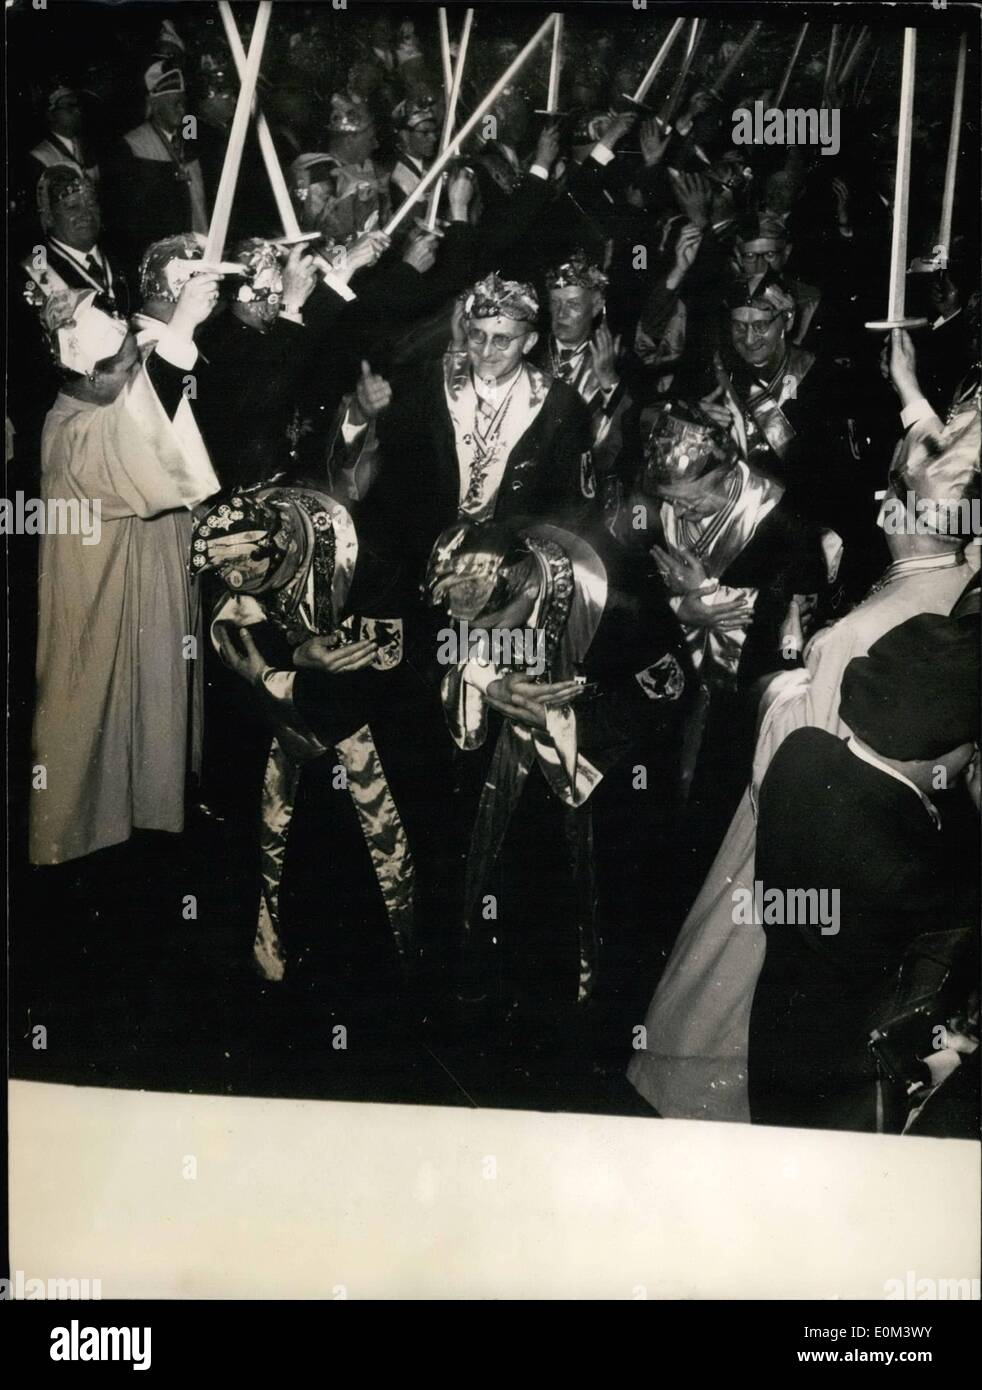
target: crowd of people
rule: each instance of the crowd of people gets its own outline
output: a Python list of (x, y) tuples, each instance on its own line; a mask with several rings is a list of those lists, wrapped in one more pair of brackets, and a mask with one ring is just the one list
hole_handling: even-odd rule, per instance
[[(413, 998), (448, 1029), (514, 1039), (544, 1054), (564, 1035), (587, 1070), (629, 1080), (652, 1114), (921, 1133), (977, 1057), (979, 406), (978, 169), (963, 159), (951, 247), (936, 255), (949, 98), (915, 126), (906, 306), (925, 326), (876, 334), (890, 274), (900, 30), (883, 27), (849, 77), (831, 81), (819, 25), (793, 76), (793, 106), (840, 109), (843, 149), (733, 145), (730, 111), (769, 103), (797, 32), (788, 20), (766, 25), (762, 50), (732, 69), (741, 25), (706, 20), (681, 83), (682, 44), (641, 109), (629, 97), (662, 35), (653, 22), (567, 16), (561, 112), (542, 113), (549, 44), (512, 79), (442, 176), (435, 224), (425, 197), (387, 232), (438, 156), (445, 98), (436, 26), (386, 9), (276, 5), (258, 93), (301, 234), (284, 229), (254, 125), (247, 135), (225, 247), (203, 259), (238, 96), (236, 66), (211, 6), (181, 7), (127, 50), (134, 72), (104, 61), (53, 75), (39, 96), (37, 143), (15, 152), (7, 477), (46, 502), (99, 503), (99, 539), (56, 527), (40, 537), (28, 856), (42, 874), (159, 831), (177, 837), (206, 823), (219, 843), (254, 845), (255, 908), (236, 926), (242, 954), (272, 986)], [(479, 7), (457, 122), (466, 118), (526, 41), (524, 15), (496, 23)], [(931, 31), (943, 68), (959, 36)], [(787, 913), (824, 895), (835, 911)]]

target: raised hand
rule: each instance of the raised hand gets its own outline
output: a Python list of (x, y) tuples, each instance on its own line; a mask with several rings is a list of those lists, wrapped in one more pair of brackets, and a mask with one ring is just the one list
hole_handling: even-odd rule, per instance
[(670, 139), (670, 133), (662, 134), (659, 124), (655, 118), (651, 118), (642, 123), (639, 130), (641, 151), (643, 156), (645, 165), (650, 168), (655, 166), (661, 161)]
[(450, 178), (447, 187), (447, 196), (452, 220), (460, 221), (467, 220), (469, 207), (473, 198), (475, 187), (474, 177), (470, 169), (461, 165)]
[(882, 374), (890, 380), (901, 401), (905, 405), (917, 398), (921, 393), (916, 374), (916, 353), (912, 339), (907, 330), (900, 328), (893, 328), (881, 352), (880, 365)]
[(667, 288), (676, 290), (690, 269), (697, 255), (703, 236), (703, 228), (691, 222), (687, 222), (680, 232), (676, 245), (674, 266), (667, 279)]
[(467, 295), (459, 295), (455, 301), (451, 319), (452, 346), (456, 350), (463, 350), (467, 344), (465, 304)]
[(299, 313), (315, 289), (317, 282), (316, 266), (308, 253), (309, 247), (301, 242), (292, 248), (283, 270), (283, 307), (286, 312)]
[(725, 395), (725, 387), (720, 385), (708, 396), (701, 399), (699, 403), (703, 410), (708, 414), (718, 423), (729, 429), (733, 423), (733, 415), (730, 408), (723, 399)]
[(358, 270), (375, 264), (391, 243), (389, 236), (382, 232), (377, 230), (364, 232), (357, 236), (346, 249), (338, 272), (347, 280)]
[(209, 317), (217, 302), (221, 277), (220, 272), (204, 271), (192, 275), (181, 289), (170, 326), (176, 332), (187, 339), (193, 337), (195, 329)]
[(425, 273), (432, 268), (436, 260), (436, 250), (440, 238), (434, 233), (423, 232), (417, 235), (412, 236), (402, 256), (402, 260), (420, 273)]
[(676, 200), (692, 224), (701, 229), (709, 225), (712, 194), (711, 184), (704, 176), (694, 173), (680, 173), (670, 169)]
[(600, 143), (612, 150), (623, 136), (629, 132), (637, 119), (634, 113), (626, 112), (614, 116), (601, 138)]
[(550, 170), (559, 153), (559, 123), (553, 122), (544, 127), (538, 138), (534, 163)]
[(617, 383), (619, 379), (616, 367), (616, 361), (621, 338), (614, 339), (606, 322), (601, 322), (590, 339), (589, 348), (594, 369), (603, 390), (611, 390)]
[(373, 373), (368, 362), (362, 359), (361, 372), (356, 388), (356, 398), (366, 420), (373, 420), (388, 407), (392, 398), (391, 385), (380, 375)]

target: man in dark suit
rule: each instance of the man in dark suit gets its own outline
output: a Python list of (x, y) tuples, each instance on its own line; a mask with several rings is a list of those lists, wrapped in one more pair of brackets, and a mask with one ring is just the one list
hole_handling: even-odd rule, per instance
[[(812, 727), (794, 731), (780, 748), (764, 779), (760, 793), (755, 876), (760, 888), (767, 947), (750, 1022), (749, 1079), (751, 1116), (758, 1123), (873, 1130), (876, 1126), (875, 1065), (866, 1045), (877, 1007), (908, 946), (919, 935), (977, 923), (970, 886), (978, 881), (978, 863), (967, 862), (957, 821), (970, 804), (953, 789), (943, 820), (935, 801), (941, 788), (955, 787), (966, 768), (977, 765), (979, 666), (977, 627), (973, 620), (923, 614), (901, 623), (848, 665), (842, 684), (841, 715), (854, 733), (847, 741)], [(818, 892), (807, 912), (792, 909), (792, 892)]]
[(531, 355), (532, 363), (575, 388), (590, 413), (592, 457), (598, 493), (608, 511), (615, 512), (620, 498), (622, 481), (618, 468), (624, 453), (624, 423), (633, 401), (626, 375), (631, 367), (619, 358), (619, 346), (607, 325), (605, 303), (608, 276), (582, 252), (577, 252), (567, 260), (547, 271), (545, 281), (548, 294), (550, 333), (542, 337)]
[(395, 384), (392, 408), (379, 419), (380, 463), (375, 499), (402, 533), (422, 576), (430, 549), (441, 531), (460, 515), (475, 521), (527, 516), (576, 522), (591, 514), (594, 492), (589, 413), (574, 389), (531, 366), (527, 359), (537, 341), (538, 302), (532, 287), (491, 275), (476, 284), (463, 301), (453, 349), (419, 375)]

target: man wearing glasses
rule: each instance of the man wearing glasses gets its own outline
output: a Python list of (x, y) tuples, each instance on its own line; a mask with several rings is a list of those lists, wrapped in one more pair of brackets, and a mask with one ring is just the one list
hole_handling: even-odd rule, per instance
[(836, 576), (858, 598), (871, 580), (870, 557), (877, 554), (872, 502), (873, 482), (847, 466), (846, 418), (852, 414), (848, 384), (841, 372), (794, 343), (791, 335), (796, 319), (796, 304), (785, 283), (770, 268), (755, 281), (736, 281), (728, 300), (730, 352), (720, 352), (715, 359), (718, 389), (701, 403), (715, 419), (732, 427), (750, 467), (784, 485), (793, 504), (805, 518), (830, 531), (845, 545), (829, 540), (830, 580)]

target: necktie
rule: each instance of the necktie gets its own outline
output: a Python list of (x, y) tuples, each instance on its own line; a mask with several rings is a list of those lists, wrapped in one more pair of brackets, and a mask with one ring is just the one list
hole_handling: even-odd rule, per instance
[(102, 266), (97, 260), (93, 254), (87, 254), (84, 260), (84, 265), (86, 270), (99, 284), (103, 290), (108, 290), (107, 278)]
[(575, 349), (560, 348), (558, 356), (558, 369), (557, 373), (560, 378), (564, 380), (569, 380), (573, 374), (573, 361), (575, 354)]

